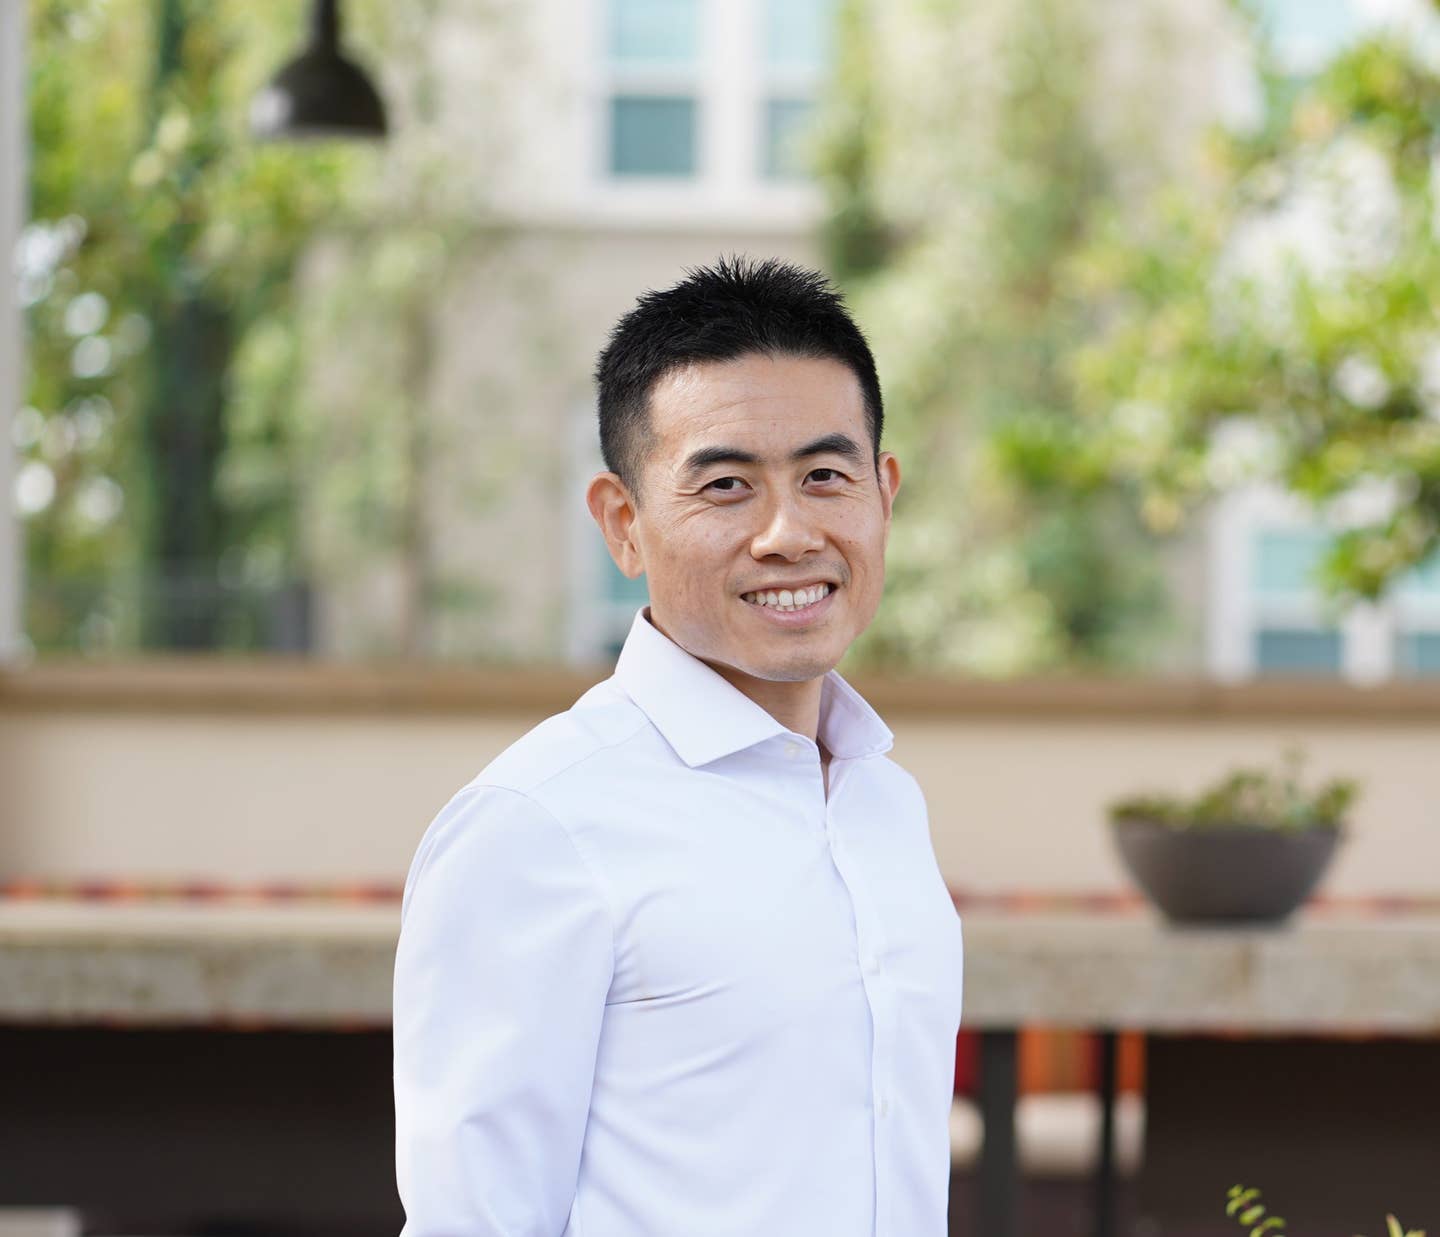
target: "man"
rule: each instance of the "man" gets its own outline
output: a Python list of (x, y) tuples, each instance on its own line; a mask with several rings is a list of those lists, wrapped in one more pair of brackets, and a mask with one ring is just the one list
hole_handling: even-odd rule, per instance
[(962, 988), (961, 926), (934, 861), (923, 797), (912, 777), (886, 757), (892, 732), (833, 668), (877, 610), (899, 463), (879, 447), (883, 413), (875, 366), (864, 338), (822, 276), (784, 263), (722, 260), (665, 291), (647, 293), (613, 331), (596, 370), (604, 471), (590, 482), (586, 500), (621, 571), (646, 577), (650, 602), (637, 612), (613, 674), (501, 753), (436, 816), (420, 843), (406, 883), (393, 989), (397, 1175), (408, 1237), (934, 1237), (946, 1232), (950, 1107)]

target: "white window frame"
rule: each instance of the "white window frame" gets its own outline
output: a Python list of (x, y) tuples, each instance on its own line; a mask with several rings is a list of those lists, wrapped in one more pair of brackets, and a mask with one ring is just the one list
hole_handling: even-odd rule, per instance
[[(798, 99), (818, 103), (820, 89), (825, 76), (825, 69), (812, 67), (798, 68), (773, 67), (769, 64), (764, 31), (764, 7), (770, 0), (751, 0), (754, 56), (759, 70), (758, 89), (753, 103), (754, 159), (754, 175), (766, 185), (781, 186), (796, 183), (794, 179), (769, 177), (765, 170), (768, 103), (773, 98)], [(839, 21), (839, 0), (832, 4), (832, 16)]]
[[(710, 109), (706, 102), (713, 68), (711, 24), (716, 20), (711, 5), (702, 0), (695, 0), (698, 22), (698, 43), (695, 63), (688, 67), (618, 65), (611, 59), (610, 32), (612, 7), (619, 0), (601, 0), (593, 9), (596, 20), (594, 65), (603, 91), (594, 112), (598, 139), (592, 146), (595, 163), (591, 174), (611, 182), (652, 192), (694, 183), (704, 177), (712, 135), (707, 131)], [(667, 98), (682, 95), (694, 99), (696, 123), (693, 173), (681, 175), (616, 174), (610, 169), (612, 99), (619, 96)]]
[[(584, 6), (587, 75), (579, 95), (584, 112), (585, 172), (580, 189), (588, 214), (620, 223), (670, 228), (722, 224), (728, 231), (784, 231), (808, 229), (819, 216), (823, 204), (819, 186), (805, 181), (770, 179), (763, 174), (763, 105), (771, 87), (764, 60), (761, 0), (699, 0), (699, 57), (692, 73), (615, 66), (610, 59), (609, 28), (611, 0), (592, 0)], [(615, 94), (678, 93), (694, 94), (697, 109), (696, 168), (691, 177), (614, 175), (610, 171), (610, 100)]]
[[(1320, 527), (1335, 531), (1384, 519), (1394, 504), (1389, 489), (1380, 485), (1347, 495), (1321, 516), (1310, 504), (1275, 487), (1256, 484), (1221, 496), (1211, 509), (1207, 532), (1208, 609), (1205, 658), (1210, 676), (1222, 681), (1245, 681), (1262, 674), (1256, 658), (1259, 630), (1277, 623), (1320, 630), (1330, 625), (1324, 603), (1313, 590), (1278, 596), (1258, 596), (1253, 586), (1255, 537), (1262, 531), (1309, 531)], [(1356, 603), (1343, 612), (1336, 623), (1341, 639), (1341, 679), (1364, 686), (1396, 677), (1396, 638), (1401, 631), (1440, 632), (1440, 598), (1392, 594), (1377, 603)]]

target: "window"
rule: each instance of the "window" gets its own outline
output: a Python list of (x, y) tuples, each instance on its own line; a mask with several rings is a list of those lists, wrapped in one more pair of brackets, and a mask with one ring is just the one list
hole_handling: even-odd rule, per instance
[(690, 176), (695, 172), (695, 100), (682, 96), (616, 96), (611, 103), (611, 172), (617, 175), (657, 175)]
[(610, 0), (607, 56), (610, 82), (608, 172), (615, 177), (693, 177), (697, 170), (699, 138), (700, 0)]
[(1395, 655), (1397, 676), (1408, 677), (1440, 675), (1440, 632), (1409, 631), (1398, 633)]
[(761, 106), (761, 175), (773, 180), (802, 178), (806, 173), (809, 160), (808, 144), (819, 81), (831, 62), (834, 19), (834, 0), (760, 0), (763, 13), (763, 58), (766, 86)]
[(1395, 635), (1394, 663), (1396, 676), (1415, 677), (1440, 675), (1440, 553), (1437, 553), (1407, 576), (1397, 588), (1393, 605), (1395, 616)]
[[(1366, 681), (1440, 674), (1440, 553), (1393, 586), (1388, 596), (1376, 605), (1357, 605), (1336, 617), (1321, 593), (1314, 574), (1335, 532), (1351, 518), (1337, 513), (1327, 524), (1299, 501), (1261, 486), (1223, 497), (1214, 511), (1211, 530), (1208, 631), (1210, 672), (1229, 680), (1269, 675), (1319, 675)], [(1382, 513), (1383, 505), (1354, 508), (1353, 516), (1367, 523)]]
[(1317, 615), (1318, 599), (1312, 580), (1314, 572), (1328, 544), (1328, 533), (1318, 528), (1281, 529), (1261, 528), (1255, 534), (1251, 587), (1256, 600), (1254, 668), (1261, 674), (1301, 673), (1338, 675), (1342, 668), (1342, 639), (1339, 631), (1322, 623)]
[(698, 46), (698, 0), (614, 0), (611, 11), (610, 56), (617, 65), (628, 67), (690, 70), (694, 67)]
[(838, 0), (594, 0), (597, 79), (592, 122), (598, 149), (592, 165), (600, 175), (596, 186), (611, 206), (645, 200), (665, 200), (671, 208), (685, 202), (728, 211), (749, 208), (775, 219), (774, 209), (803, 213), (814, 189), (809, 176), (811, 137), (821, 83), (833, 59), (834, 23)]
[(1318, 528), (1278, 529), (1260, 528), (1257, 533), (1252, 586), (1261, 597), (1304, 597), (1312, 590), (1313, 574), (1328, 545), (1329, 537), (1326, 531)]
[(1256, 631), (1256, 665), (1261, 674), (1292, 673), (1338, 675), (1342, 667), (1341, 633), (1333, 629), (1324, 630), (1301, 628), (1265, 627)]
[(770, 179), (796, 178), (804, 174), (807, 162), (805, 142), (809, 135), (808, 123), (812, 116), (813, 105), (809, 100), (789, 98), (769, 98), (765, 102), (763, 161), (763, 174)]

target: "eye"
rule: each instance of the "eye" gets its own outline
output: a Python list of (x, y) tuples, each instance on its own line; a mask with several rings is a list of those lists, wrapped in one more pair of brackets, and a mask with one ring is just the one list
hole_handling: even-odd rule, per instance
[[(727, 494), (737, 494), (741, 492), (741, 487), (747, 487), (747, 483), (741, 478), (734, 476), (726, 476), (709, 481), (702, 489)], [(807, 478), (813, 478), (822, 484), (828, 484), (843, 479), (843, 475), (835, 468), (818, 468), (810, 471)]]

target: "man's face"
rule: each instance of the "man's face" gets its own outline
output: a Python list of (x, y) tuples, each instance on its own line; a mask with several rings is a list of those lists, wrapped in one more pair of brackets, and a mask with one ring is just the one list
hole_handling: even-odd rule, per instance
[[(881, 598), (892, 503), (900, 481), (897, 461), (882, 452), (877, 472), (859, 381), (848, 367), (835, 360), (752, 354), (730, 362), (704, 362), (670, 374), (655, 385), (650, 398), (651, 449), (644, 462), (639, 497), (620, 557), (622, 570), (647, 576), (652, 620), (667, 636), (735, 681), (735, 673), (769, 681), (807, 681), (830, 671), (873, 617)], [(782, 605), (761, 604), (758, 594), (773, 595)], [(827, 595), (805, 604), (816, 588)]]

